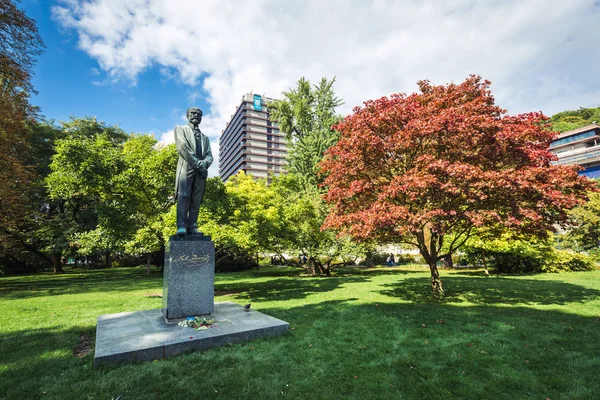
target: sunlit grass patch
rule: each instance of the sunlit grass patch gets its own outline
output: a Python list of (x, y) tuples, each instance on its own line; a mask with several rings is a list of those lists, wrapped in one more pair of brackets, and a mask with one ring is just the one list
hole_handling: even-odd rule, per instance
[(58, 276), (47, 274), (0, 278), (0, 395), (10, 399), (35, 398), (77, 399), (86, 398), (115, 398), (120, 395), (127, 399), (180, 398), (336, 398), (421, 398), (434, 399), (461, 398), (552, 398), (595, 398), (600, 388), (597, 372), (600, 367), (600, 271), (546, 275), (484, 277), (479, 271), (450, 270), (441, 272), (447, 295), (443, 298), (432, 298), (427, 268), (397, 268), (345, 269), (330, 278), (305, 276), (295, 268), (272, 268), (217, 275), (215, 285), (216, 301), (252, 302), (252, 308), (289, 322), (291, 329), (286, 335), (179, 356), (168, 360), (92, 369), (93, 353), (82, 338), (94, 340), (96, 317), (102, 314), (160, 308), (162, 299), (152, 294), (161, 294), (162, 276), (156, 269), (147, 277), (145, 269), (77, 270)]

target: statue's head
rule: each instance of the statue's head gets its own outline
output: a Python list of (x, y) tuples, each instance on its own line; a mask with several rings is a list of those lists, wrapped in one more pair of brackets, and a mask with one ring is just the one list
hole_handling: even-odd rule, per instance
[(189, 122), (195, 125), (199, 125), (201, 123), (203, 114), (202, 110), (196, 107), (191, 107), (187, 109), (186, 115)]

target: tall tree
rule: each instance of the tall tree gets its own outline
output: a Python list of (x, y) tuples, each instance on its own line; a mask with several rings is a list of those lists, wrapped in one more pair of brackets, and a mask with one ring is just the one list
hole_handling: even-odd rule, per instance
[(127, 168), (123, 155), (123, 144), (128, 137), (120, 128), (106, 125), (92, 117), (63, 122), (64, 137), (56, 141), (56, 152), (50, 165), (51, 172), (45, 181), (51, 201), (56, 205), (58, 213), (53, 214), (54, 223), (48, 223), (48, 227), (57, 227), (50, 234), (54, 257), (61, 255), (67, 249), (62, 246), (56, 247), (56, 244), (76, 245), (81, 253), (87, 255), (100, 252), (104, 254), (108, 266), (110, 266), (111, 253), (114, 249), (123, 246), (133, 228), (132, 221), (134, 214), (129, 207), (130, 203), (122, 200), (127, 198), (126, 190), (121, 183), (121, 175)]
[(283, 93), (284, 98), (271, 104), (272, 110), (271, 117), (279, 121), (280, 130), (285, 133), (289, 149), (287, 170), (301, 178), (303, 184), (315, 186), (323, 180), (317, 177), (317, 164), (322, 160), (324, 152), (338, 140), (338, 133), (331, 127), (342, 118), (336, 113), (336, 107), (342, 105), (343, 101), (335, 95), (333, 88), (336, 78), (329, 80), (322, 78), (318, 85), (313, 85), (304, 78), (300, 78), (296, 88)]
[(348, 235), (338, 237), (333, 229), (322, 230), (321, 228), (328, 212), (328, 206), (321, 197), (321, 193), (316, 187), (310, 186), (302, 188), (300, 183), (295, 175), (288, 175), (274, 180), (272, 185), (275, 191), (281, 193), (281, 198), (285, 199), (283, 213), (289, 233), (285, 236), (288, 250), (295, 254), (301, 254), (306, 257), (306, 263), (302, 264), (312, 275), (321, 275), (330, 276), (334, 267), (345, 263), (365, 254), (363, 246), (351, 240)]
[(368, 101), (335, 127), (342, 133), (339, 142), (330, 149), (322, 165), (328, 191), (325, 198), (332, 206), (323, 228), (334, 228), (360, 239), (376, 237), (382, 241), (406, 242), (418, 247), (431, 270), (431, 282), (434, 293), (444, 293), (436, 263), (462, 246), (477, 226), (506, 229), (526, 235), (542, 236), (557, 223), (566, 223), (567, 210), (581, 203), (592, 185), (586, 178), (578, 176), (576, 167), (551, 166), (552, 155), (547, 148), (554, 135), (544, 125), (546, 118), (540, 113), (530, 113), (512, 116), (496, 105), (489, 89), (490, 82), (473, 75), (462, 83), (434, 86), (427, 81), (419, 81), (420, 93), (399, 94)]
[(0, 240), (7, 243), (13, 241), (22, 225), (30, 210), (28, 202), (28, 191), (35, 172), (28, 164), (28, 131), (27, 124), (35, 119), (37, 110), (28, 101), (34, 91), (31, 83), (32, 71), (36, 56), (40, 55), (43, 49), (43, 42), (38, 33), (35, 21), (29, 18), (9, 0), (0, 0), (0, 187)]
[(318, 166), (328, 148), (335, 144), (340, 136), (333, 126), (342, 119), (336, 112), (336, 108), (344, 102), (334, 94), (335, 78), (330, 80), (322, 78), (318, 85), (313, 85), (304, 78), (300, 78), (296, 88), (283, 93), (283, 99), (272, 103), (272, 117), (278, 120), (281, 131), (286, 133), (286, 138), (289, 150), (287, 161), (288, 179), (282, 177), (274, 181), (274, 188), (285, 201), (284, 215), (289, 224), (289, 230), (286, 235), (288, 249), (306, 255), (308, 259), (306, 266), (311, 273), (329, 275), (334, 264), (342, 258), (356, 252), (359, 247), (348, 238), (338, 238), (333, 230), (322, 231), (320, 230), (328, 211), (328, 207), (321, 197), (323, 177), (318, 175)]
[(136, 254), (146, 254), (149, 261), (152, 254), (161, 250), (165, 244), (162, 233), (162, 222), (163, 216), (174, 203), (173, 192), (173, 185), (178, 156), (174, 144), (162, 147), (157, 147), (157, 141), (152, 135), (131, 135), (123, 146), (123, 157), (127, 167), (116, 180), (116, 184), (120, 186), (124, 195), (120, 201), (127, 204), (127, 208), (135, 216), (132, 220), (132, 230), (135, 230), (135, 234), (131, 235), (125, 244), (126, 252)]

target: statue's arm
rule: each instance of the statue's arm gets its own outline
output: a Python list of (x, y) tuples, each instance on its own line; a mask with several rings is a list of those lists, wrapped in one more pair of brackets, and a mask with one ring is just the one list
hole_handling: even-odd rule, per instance
[(199, 159), (188, 141), (186, 140), (184, 130), (179, 127), (175, 127), (174, 133), (177, 152), (185, 161), (195, 169), (199, 167), (202, 161)]
[(204, 158), (204, 160), (206, 163), (206, 168), (208, 169), (213, 162), (212, 150), (211, 149), (210, 140), (207, 135), (206, 138), (206, 154)]

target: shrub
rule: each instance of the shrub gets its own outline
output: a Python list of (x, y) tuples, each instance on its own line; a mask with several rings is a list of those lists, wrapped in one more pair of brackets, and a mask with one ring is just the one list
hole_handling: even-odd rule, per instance
[(540, 272), (556, 272), (579, 271), (587, 271), (595, 269), (595, 263), (591, 257), (581, 254), (575, 253), (565, 250), (555, 250), (551, 261), (541, 266)]
[(464, 248), (464, 258), (471, 265), (476, 265), (484, 263), (501, 273), (557, 272), (576, 271), (586, 271), (595, 269), (595, 263), (592, 257), (566, 250), (557, 250), (551, 245), (549, 240), (536, 239), (527, 241), (504, 235), (503, 238), (486, 241), (480, 239), (471, 241)]
[(423, 259), (421, 257), (417, 255), (416, 258), (414, 255), (410, 254), (397, 254), (399, 255), (395, 255), (395, 261), (397, 265), (414, 264), (419, 262)]
[(541, 271), (542, 267), (553, 260), (554, 250), (547, 240), (533, 240), (529, 241), (508, 237), (510, 236), (506, 235), (498, 239), (486, 241), (482, 240), (475, 240), (467, 244), (464, 248), (464, 256), (467, 262), (472, 265), (486, 264), (493, 268), (500, 273), (525, 273)]

